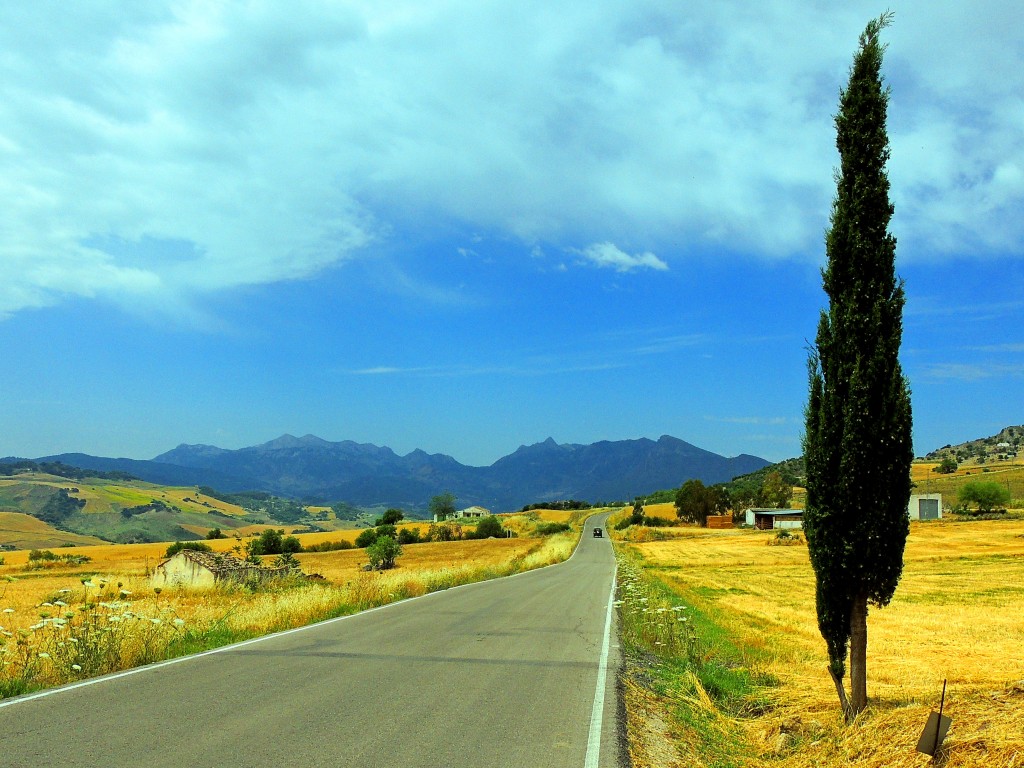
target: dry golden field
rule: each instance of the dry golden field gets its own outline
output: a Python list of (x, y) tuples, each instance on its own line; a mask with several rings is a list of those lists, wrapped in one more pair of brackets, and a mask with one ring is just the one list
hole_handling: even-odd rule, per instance
[(0, 544), (12, 545), (22, 549), (44, 548), (103, 544), (102, 539), (58, 530), (46, 523), (29, 515), (13, 512), (0, 512)]
[[(29, 562), (29, 551), (6, 552), (0, 570), (0, 697), (123, 668), (295, 626), (458, 585), (522, 571), (560, 561), (568, 557), (579, 537), (579, 528), (567, 533), (541, 538), (513, 538), (413, 544), (404, 546), (396, 568), (385, 572), (365, 572), (366, 550), (358, 549), (296, 554), (304, 572), (325, 577), (321, 580), (291, 579), (258, 591), (235, 585), (206, 589), (186, 588), (153, 589), (148, 574), (162, 561), (168, 543), (85, 546), (56, 551), (60, 554), (89, 556), (90, 560), (83, 564), (47, 563), (41, 568)], [(304, 544), (355, 538), (357, 531), (298, 535)], [(215, 551), (228, 551), (241, 543), (233, 537), (208, 542)], [(427, 523), (412, 523), (412, 527), (427, 527)]]
[(778, 678), (779, 686), (765, 689), (772, 705), (764, 715), (727, 724), (742, 732), (751, 758), (741, 764), (757, 766), (923, 766), (931, 760), (914, 749), (930, 710), (938, 707), (943, 680), (948, 679), (945, 713), (953, 719), (941, 762), (945, 766), (1024, 766), (1024, 520), (912, 523), (906, 551), (904, 575), (890, 607), (870, 611), (868, 654), (869, 707), (848, 729), (842, 726), (835, 691), (826, 670), (826, 650), (816, 625), (813, 576), (805, 546), (767, 546), (771, 531), (681, 529), (682, 535), (667, 540), (625, 544), (643, 557), (645, 568), (728, 631), (746, 653), (745, 665)]

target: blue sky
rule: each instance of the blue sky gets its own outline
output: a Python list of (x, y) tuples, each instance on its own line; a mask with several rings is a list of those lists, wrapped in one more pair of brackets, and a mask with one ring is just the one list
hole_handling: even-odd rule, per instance
[[(832, 119), (860, 30), (883, 9), (871, 3), (742, 2), (416, 2), (9, 4), (0, 9), (0, 350), (0, 455), (35, 456), (68, 451), (147, 459), (184, 441), (238, 448), (289, 433), (446, 453), (478, 466), (545, 437), (579, 443), (670, 434), (723, 454), (751, 453), (775, 460), (798, 454), (806, 389), (805, 350), (824, 302), (819, 273), (837, 160)], [(896, 23), (885, 32), (894, 235), (908, 298), (902, 359), (913, 393), (918, 453), (1024, 422), (1024, 47), (1018, 3), (994, 2), (892, 2)]]

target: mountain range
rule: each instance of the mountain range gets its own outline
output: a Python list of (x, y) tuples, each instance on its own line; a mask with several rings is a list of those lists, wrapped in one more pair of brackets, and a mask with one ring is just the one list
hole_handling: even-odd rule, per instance
[(330, 442), (310, 434), (303, 437), (285, 435), (261, 445), (232, 450), (209, 445), (181, 445), (148, 461), (99, 457), (76, 453), (40, 457), (37, 461), (57, 461), (91, 470), (127, 472), (143, 480), (168, 485), (206, 485), (221, 491), (259, 490), (312, 503), (344, 501), (359, 506), (389, 505), (423, 510), (432, 496), (450, 490), (461, 507), (475, 504), (506, 512), (534, 502), (571, 498), (592, 501), (624, 500), (675, 486), (695, 477), (707, 483), (723, 482), (769, 465), (765, 459), (745, 454), (728, 458), (666, 435), (655, 441), (646, 438), (581, 444), (560, 444), (551, 439), (523, 447), (485, 467), (466, 466), (447, 455), (415, 450), (403, 457), (386, 447), (348, 441)]

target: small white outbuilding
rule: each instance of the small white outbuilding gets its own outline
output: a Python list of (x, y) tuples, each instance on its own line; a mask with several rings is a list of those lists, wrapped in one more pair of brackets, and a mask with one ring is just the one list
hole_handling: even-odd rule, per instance
[(942, 519), (942, 495), (938, 493), (933, 494), (915, 494), (911, 495), (908, 507), (908, 515), (911, 520), (916, 520), (920, 521)]

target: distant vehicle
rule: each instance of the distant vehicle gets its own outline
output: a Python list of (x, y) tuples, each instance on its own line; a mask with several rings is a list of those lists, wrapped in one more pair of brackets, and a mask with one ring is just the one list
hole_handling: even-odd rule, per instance
[(596, 526), (593, 530), (593, 535), (595, 538), (599, 538), (603, 537), (603, 533), (601, 528)]

